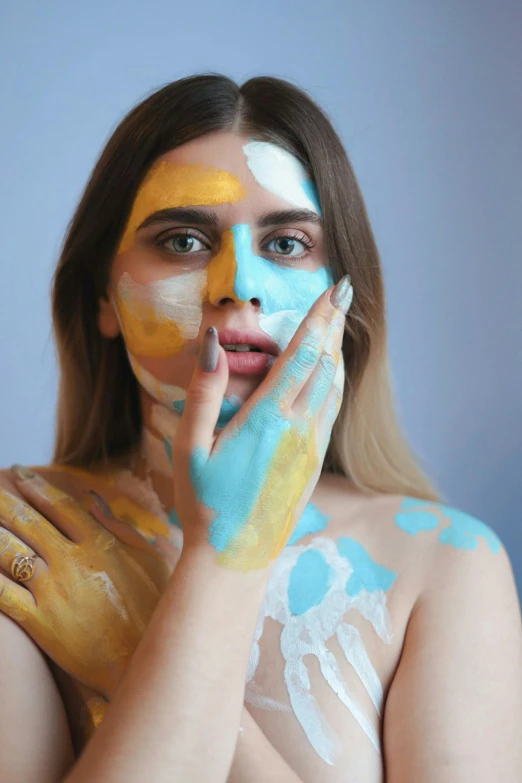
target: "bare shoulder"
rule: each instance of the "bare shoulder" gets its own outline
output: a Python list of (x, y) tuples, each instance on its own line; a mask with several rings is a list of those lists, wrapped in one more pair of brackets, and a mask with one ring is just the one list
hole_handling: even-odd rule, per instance
[(316, 502), (329, 513), (329, 533), (335, 537), (352, 537), (364, 548), (374, 561), (391, 569), (399, 577), (405, 589), (409, 589), (412, 607), (419, 596), (430, 590), (443, 575), (457, 569), (463, 573), (470, 569), (478, 575), (482, 569), (494, 567), (510, 572), (509, 559), (499, 537), (487, 523), (465, 511), (443, 503), (416, 497), (391, 494), (366, 495), (352, 490), (345, 478), (337, 476), (324, 476)]

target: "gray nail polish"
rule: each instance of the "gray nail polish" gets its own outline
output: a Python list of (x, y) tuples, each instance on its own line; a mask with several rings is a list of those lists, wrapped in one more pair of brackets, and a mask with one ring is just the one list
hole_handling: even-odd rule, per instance
[(218, 361), (218, 347), (219, 345), (217, 331), (215, 327), (209, 327), (205, 332), (201, 345), (198, 360), (199, 368), (206, 372), (213, 372), (216, 370)]
[(13, 474), (20, 480), (27, 480), (35, 478), (36, 474), (29, 469), (21, 465), (13, 464), (10, 469)]
[(346, 275), (338, 282), (333, 291), (331, 297), (331, 301), (334, 307), (335, 307), (345, 314), (346, 314), (352, 301), (353, 291), (351, 288), (351, 279), (350, 275)]
[(105, 499), (93, 490), (89, 490), (89, 493), (93, 498), (95, 502), (104, 514), (110, 517), (114, 516), (108, 504)]

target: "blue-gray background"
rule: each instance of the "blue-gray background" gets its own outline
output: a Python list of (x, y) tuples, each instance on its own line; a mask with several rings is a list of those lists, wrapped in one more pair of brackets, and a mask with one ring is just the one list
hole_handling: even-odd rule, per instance
[(503, 539), (522, 590), (522, 187), (522, 5), (516, 0), (456, 0), (354, 2), (350, 0), (237, 2), (201, 0), (195, 3), (131, 0), (79, 2), (3, 0), (0, 12), (0, 368), (0, 464), (44, 462), (50, 457), (57, 376), (50, 330), (49, 283), (64, 231), (96, 158), (112, 129), (133, 105), (162, 84), (193, 72), (218, 71), (242, 81), (253, 75), (268, 74), (290, 79), (306, 89), (328, 112), (345, 145), (361, 185), (382, 258), (386, 283), (390, 354), (398, 411), (411, 445), (444, 494), (444, 499), (486, 521)]

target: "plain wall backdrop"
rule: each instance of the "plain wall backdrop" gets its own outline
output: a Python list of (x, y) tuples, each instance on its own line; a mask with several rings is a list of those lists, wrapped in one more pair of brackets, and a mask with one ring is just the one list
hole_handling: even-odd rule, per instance
[(329, 114), (350, 156), (367, 205), (384, 267), (392, 374), (399, 416), (411, 445), (449, 503), (471, 513), (491, 526), (503, 541), (522, 589), (522, 93), (522, 5), (515, 1), (454, 0), (353, 2), (349, 0), (236, 2), (200, 0), (191, 4), (159, 1), (30, 2), (3, 0), (0, 7), (0, 323), (1, 345), (0, 465), (47, 462), (51, 452), (57, 373), (50, 330), (49, 285), (65, 229), (100, 150), (116, 125), (132, 106), (165, 83), (198, 71), (222, 72), (241, 82), (260, 73), (286, 78), (306, 89)]

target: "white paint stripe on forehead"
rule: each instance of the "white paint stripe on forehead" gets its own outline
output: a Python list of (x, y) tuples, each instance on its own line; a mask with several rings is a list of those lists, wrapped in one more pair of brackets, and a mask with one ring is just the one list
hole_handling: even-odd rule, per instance
[(303, 183), (310, 180), (305, 168), (297, 158), (285, 150), (270, 142), (258, 141), (252, 141), (242, 146), (247, 159), (247, 164), (257, 182), (263, 187), (297, 207), (309, 209), (318, 213), (317, 206), (307, 194)]

